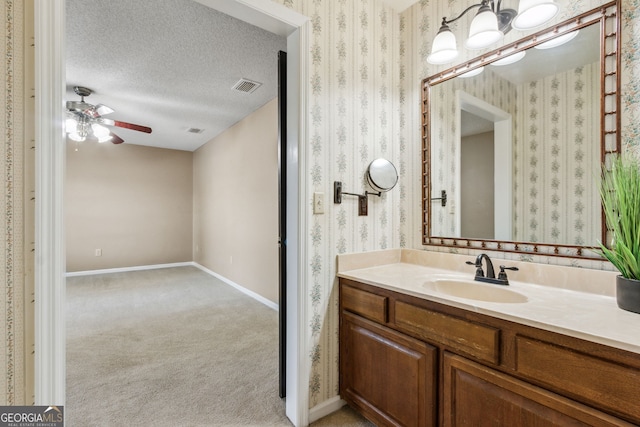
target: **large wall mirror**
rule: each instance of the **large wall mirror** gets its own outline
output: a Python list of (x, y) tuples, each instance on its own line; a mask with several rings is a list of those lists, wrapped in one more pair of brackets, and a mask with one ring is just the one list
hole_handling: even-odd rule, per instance
[(423, 244), (582, 258), (599, 258), (591, 249), (600, 241), (607, 241), (597, 184), (601, 164), (620, 149), (620, 32), (619, 4), (611, 2), (423, 80), (422, 133), (423, 141)]

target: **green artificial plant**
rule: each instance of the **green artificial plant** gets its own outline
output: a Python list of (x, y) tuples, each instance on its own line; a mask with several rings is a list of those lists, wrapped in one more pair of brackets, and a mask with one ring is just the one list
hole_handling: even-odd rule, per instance
[(609, 168), (603, 166), (600, 189), (600, 193), (608, 229), (613, 233), (613, 240), (611, 246), (607, 247), (604, 243), (600, 243), (601, 254), (617, 268), (623, 277), (630, 279), (640, 280), (640, 163), (627, 157), (623, 159), (620, 155), (614, 157)]

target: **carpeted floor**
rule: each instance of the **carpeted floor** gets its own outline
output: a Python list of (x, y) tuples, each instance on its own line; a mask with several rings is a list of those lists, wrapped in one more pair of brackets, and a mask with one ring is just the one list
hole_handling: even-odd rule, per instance
[[(67, 377), (66, 426), (73, 427), (110, 426), (292, 426), (285, 415), (284, 402), (278, 396), (278, 313), (194, 267), (175, 268), (67, 278)], [(313, 426), (373, 426), (347, 407), (317, 422)]]

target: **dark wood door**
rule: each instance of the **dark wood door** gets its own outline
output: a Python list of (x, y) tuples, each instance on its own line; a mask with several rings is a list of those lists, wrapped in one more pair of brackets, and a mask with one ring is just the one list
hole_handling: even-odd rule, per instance
[(446, 352), (443, 358), (443, 426), (505, 427), (518, 426), (533, 426), (537, 427), (556, 426), (632, 426), (623, 421), (573, 401), (511, 377), (507, 375), (464, 358)]
[(278, 154), (279, 161), (278, 178), (279, 212), (279, 237), (278, 241), (279, 249), (279, 395), (282, 399), (286, 397), (286, 318), (287, 304), (286, 273), (287, 269), (286, 260), (286, 247), (287, 235), (286, 231), (287, 221), (286, 213), (287, 207), (286, 191), (287, 173), (287, 135), (286, 131), (287, 125), (287, 52), (279, 51), (278, 56)]
[(344, 311), (341, 318), (340, 356), (341, 370), (340, 386), (341, 395), (347, 402), (358, 409), (368, 418), (379, 426), (435, 426), (437, 403), (436, 399), (437, 389), (436, 371), (437, 367), (437, 349), (429, 345)]

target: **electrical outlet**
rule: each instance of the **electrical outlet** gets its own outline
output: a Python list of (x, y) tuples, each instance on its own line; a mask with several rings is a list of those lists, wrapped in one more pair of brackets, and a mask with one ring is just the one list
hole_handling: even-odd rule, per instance
[(322, 192), (314, 192), (313, 203), (313, 213), (316, 214), (323, 214), (324, 212), (325, 201), (324, 200), (324, 193)]
[(95, 249), (95, 256), (98, 257), (102, 256), (102, 249)]

